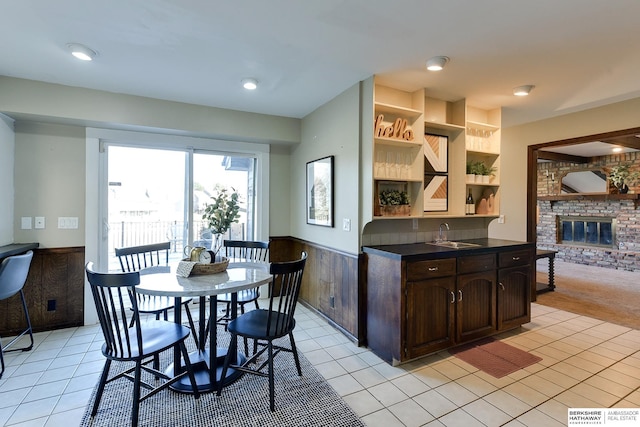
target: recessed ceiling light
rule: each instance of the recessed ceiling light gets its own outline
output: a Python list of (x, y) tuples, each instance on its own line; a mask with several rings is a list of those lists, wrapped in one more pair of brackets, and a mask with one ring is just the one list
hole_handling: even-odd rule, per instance
[(432, 71), (439, 71), (443, 69), (445, 65), (449, 60), (449, 58), (445, 56), (437, 56), (431, 58), (426, 62), (426, 66), (427, 70)]
[(516, 96), (527, 96), (535, 86), (533, 85), (522, 85), (524, 86), (520, 86), (513, 89), (513, 94)]
[(86, 61), (91, 61), (97, 54), (97, 52), (81, 44), (73, 43), (69, 43), (67, 46), (72, 55), (78, 59)]
[(245, 89), (250, 90), (255, 90), (257, 87), (258, 82), (256, 79), (252, 78), (246, 78), (242, 80), (242, 84)]

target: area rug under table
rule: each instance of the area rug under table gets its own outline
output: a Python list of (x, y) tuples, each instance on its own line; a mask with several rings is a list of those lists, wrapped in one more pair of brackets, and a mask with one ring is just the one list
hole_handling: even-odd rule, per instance
[(449, 350), (450, 354), (495, 377), (500, 378), (538, 362), (542, 360), (542, 358), (502, 342), (489, 337), (478, 341)]
[[(274, 359), (275, 371), (275, 413), (269, 410), (268, 378), (245, 374), (234, 383), (224, 388), (221, 396), (211, 393), (203, 393), (198, 401), (192, 396), (165, 390), (140, 404), (139, 426), (208, 426), (224, 427), (253, 426), (365, 426), (353, 411), (301, 353), (300, 358), (302, 377), (297, 375), (293, 357), (290, 353), (281, 353)], [(124, 378), (107, 384), (96, 417), (89, 417), (95, 397), (95, 388), (83, 417), (81, 426), (109, 427), (130, 425), (130, 418), (132, 402), (132, 383)], [(168, 365), (171, 351), (163, 354), (162, 363)]]

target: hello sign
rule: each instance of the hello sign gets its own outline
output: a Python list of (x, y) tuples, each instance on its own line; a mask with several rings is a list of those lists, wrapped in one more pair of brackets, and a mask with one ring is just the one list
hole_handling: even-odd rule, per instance
[(376, 119), (374, 126), (374, 133), (375, 137), (381, 137), (390, 138), (407, 141), (414, 141), (414, 134), (412, 129), (407, 126), (407, 119), (397, 118), (393, 124), (387, 125), (383, 122), (384, 118), (383, 114), (379, 114)]

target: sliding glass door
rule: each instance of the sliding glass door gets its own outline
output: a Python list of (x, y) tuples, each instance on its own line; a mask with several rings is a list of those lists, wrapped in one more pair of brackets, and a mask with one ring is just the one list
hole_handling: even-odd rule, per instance
[(183, 258), (183, 248), (188, 244), (210, 247), (211, 235), (202, 220), (202, 214), (205, 206), (220, 188), (232, 189), (238, 192), (241, 202), (240, 221), (232, 227), (226, 238), (253, 240), (256, 234), (255, 202), (256, 198), (256, 157), (189, 149), (173, 149), (107, 144), (105, 148), (107, 163), (105, 220), (103, 241), (106, 246), (109, 270), (116, 271), (121, 268), (114, 252), (115, 248), (136, 246), (169, 241), (171, 245), (170, 256), (173, 262)]

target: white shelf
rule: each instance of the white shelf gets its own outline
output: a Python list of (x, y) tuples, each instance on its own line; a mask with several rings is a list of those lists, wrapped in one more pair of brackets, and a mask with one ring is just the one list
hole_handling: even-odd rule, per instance
[(424, 113), (420, 110), (412, 109), (413, 108), (400, 107), (400, 106), (383, 103), (375, 102), (375, 113), (388, 113), (392, 114), (397, 115), (407, 116), (414, 119), (419, 117)]
[(411, 147), (418, 146), (418, 147), (422, 146), (423, 142), (418, 136), (419, 135), (414, 135), (414, 141), (409, 141), (401, 139), (394, 138), (380, 137), (374, 137), (375, 143), (380, 144), (393, 146), (400, 147), (406, 147), (410, 146)]
[(461, 131), (465, 130), (465, 126), (461, 125), (457, 125), (448, 123), (435, 122), (429, 121), (425, 121), (425, 128), (428, 132), (429, 129), (436, 129), (448, 131)]
[(501, 153), (488, 151), (467, 149), (467, 154), (471, 154), (479, 156), (492, 157), (496, 157), (500, 155), (500, 154)]
[(500, 186), (499, 182), (495, 181), (488, 183), (467, 182), (466, 181), (466, 185), (471, 186), (475, 186), (492, 187), (496, 187)]
[(496, 131), (500, 129), (500, 127), (492, 124), (473, 121), (467, 121), (467, 126), (468, 128), (481, 130)]

